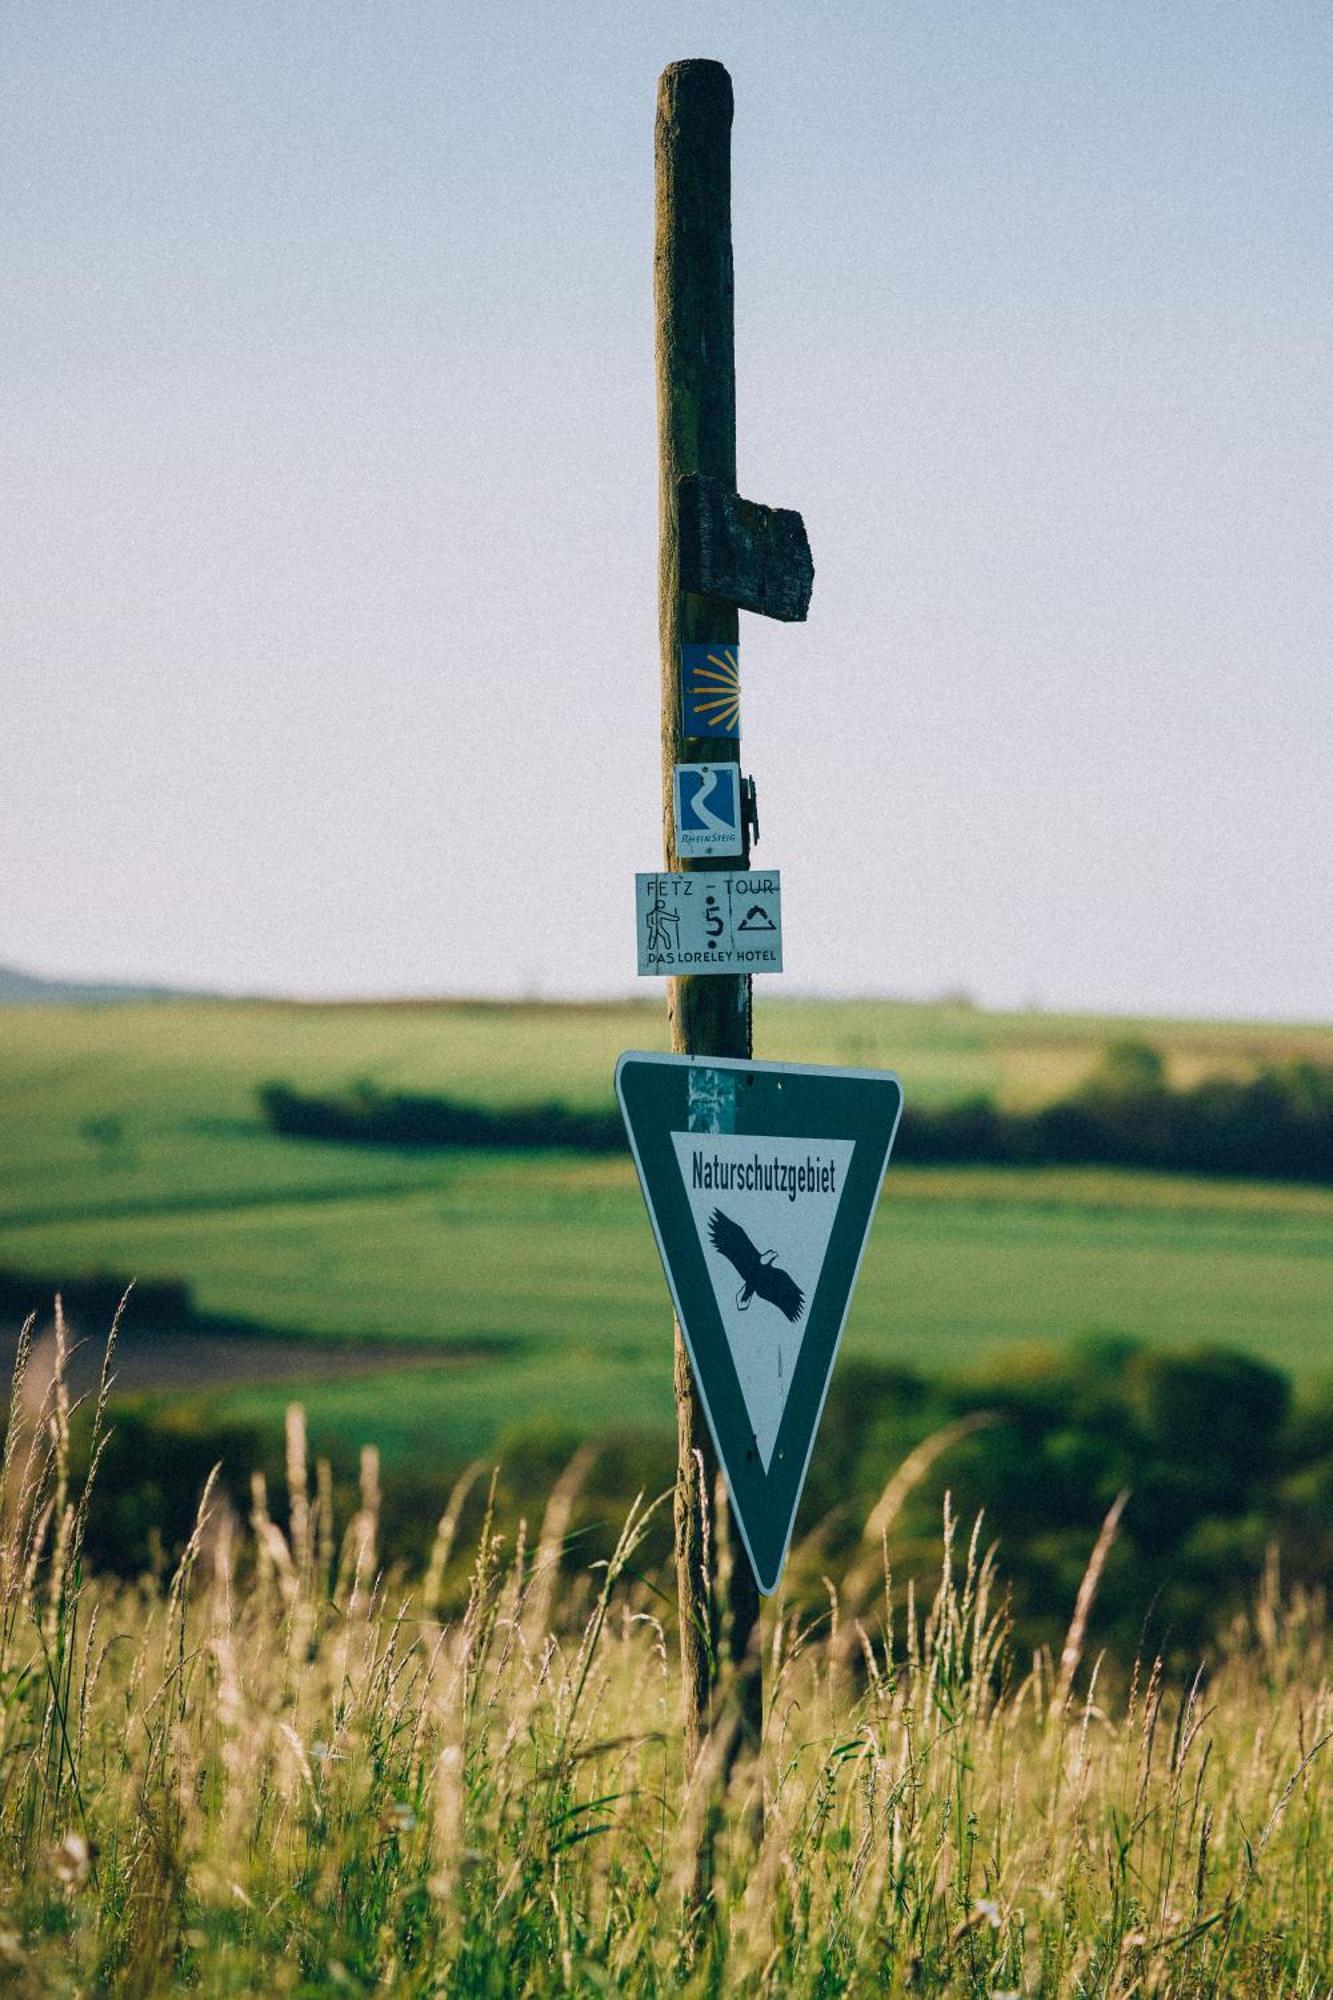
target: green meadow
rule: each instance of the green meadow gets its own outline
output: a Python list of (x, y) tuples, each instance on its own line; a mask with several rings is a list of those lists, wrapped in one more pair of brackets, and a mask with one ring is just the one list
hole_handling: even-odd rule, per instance
[[(549, 1154), (417, 1153), (295, 1141), (270, 1135), (258, 1115), (256, 1087), (276, 1077), (313, 1090), (361, 1080), (497, 1104), (552, 1099), (585, 1106), (606, 1102), (619, 1050), (665, 1045), (661, 1008), (647, 1002), (612, 1006), (154, 1004), (141, 1007), (12, 1009), (0, 1016), (0, 1265), (56, 1282), (101, 1271), (190, 1281), (198, 1312), (295, 1341), (304, 1336), (411, 1346), (400, 1371), (303, 1381), (301, 1391), (317, 1431), (349, 1442), (373, 1434), (389, 1455), (473, 1451), (542, 1413), (571, 1428), (666, 1423), (670, 1417), (669, 1324), (660, 1272), (629, 1162)], [(1103, 1171), (892, 1168), (847, 1333), (847, 1351), (931, 1368), (961, 1368), (1019, 1344), (1057, 1342), (1095, 1326), (1172, 1344), (1223, 1342), (1262, 1355), (1302, 1379), (1328, 1367), (1333, 1273), (1333, 1190)], [(1008, 1104), (1034, 1105), (1079, 1083), (1115, 1035), (1139, 1035), (1163, 1049), (1174, 1081), (1222, 1070), (1238, 1075), (1293, 1054), (1333, 1061), (1333, 1030), (987, 1013), (962, 1003), (772, 1002), (761, 1005), (760, 1053), (774, 1058), (894, 1066), (910, 1097), (942, 1104), (981, 1090)], [(207, 1380), (199, 1384), (223, 1414), (266, 1423), (287, 1399), (282, 1384)]]

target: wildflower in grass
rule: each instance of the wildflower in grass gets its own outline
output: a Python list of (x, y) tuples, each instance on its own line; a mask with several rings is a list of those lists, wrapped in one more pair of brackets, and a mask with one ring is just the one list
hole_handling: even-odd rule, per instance
[(999, 1930), (1002, 1923), (1002, 1916), (998, 1905), (991, 1899), (979, 1898), (974, 1901), (968, 1915), (958, 1923), (952, 1934), (951, 1942), (957, 1943), (970, 1932), (983, 1927)]
[(82, 1833), (71, 1831), (56, 1847), (53, 1858), (54, 1873), (65, 1888), (72, 1891), (83, 1888), (91, 1871), (93, 1855), (89, 1842)]

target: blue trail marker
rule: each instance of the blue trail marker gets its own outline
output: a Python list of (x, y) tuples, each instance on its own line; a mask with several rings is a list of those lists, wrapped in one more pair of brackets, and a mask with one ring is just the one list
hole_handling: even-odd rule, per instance
[(674, 794), (676, 851), (679, 858), (705, 855), (734, 857), (743, 854), (740, 771), (735, 763), (676, 764), (674, 772)]
[(681, 645), (682, 735), (687, 738), (740, 739), (740, 688), (739, 649), (736, 644), (687, 642)]

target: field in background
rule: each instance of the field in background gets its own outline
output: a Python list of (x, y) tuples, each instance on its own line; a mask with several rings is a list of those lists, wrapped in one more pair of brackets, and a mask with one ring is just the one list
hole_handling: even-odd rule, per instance
[[(659, 1004), (605, 1006), (176, 1004), (98, 1009), (17, 1009), (0, 1012), (0, 1264), (64, 1280), (96, 1269), (189, 1280), (200, 1312), (295, 1335), (437, 1343), (456, 1363), (301, 1385), (314, 1424), (324, 1435), (374, 1436), (391, 1452), (476, 1450), (538, 1411), (591, 1429), (609, 1420), (665, 1424), (671, 1412), (664, 1289), (629, 1162), (540, 1154), (416, 1154), (280, 1140), (263, 1127), (254, 1092), (270, 1078), (327, 1090), (360, 1078), (492, 1104), (554, 1099), (585, 1106), (606, 1102), (616, 1053), (665, 1043)], [(1022, 1341), (1056, 1341), (1094, 1325), (1171, 1343), (1221, 1341), (1259, 1353), (1299, 1377), (1329, 1366), (1328, 1303), (1333, 1290), (1333, 1191), (1087, 1170), (893, 1170), (848, 1331), (848, 1350), (935, 1369)], [(765, 1001), (758, 1053), (775, 1058), (896, 1067), (911, 1098), (943, 1104), (980, 1090), (1019, 1106), (1066, 1093), (1093, 1068), (1109, 1039), (1133, 1033), (1163, 1049), (1175, 1083), (1220, 1070), (1239, 1075), (1295, 1055), (1333, 1062), (1333, 1030), (986, 1013), (962, 1004)], [(285, 1400), (281, 1385), (246, 1385), (228, 1373), (227, 1412), (266, 1421)]]

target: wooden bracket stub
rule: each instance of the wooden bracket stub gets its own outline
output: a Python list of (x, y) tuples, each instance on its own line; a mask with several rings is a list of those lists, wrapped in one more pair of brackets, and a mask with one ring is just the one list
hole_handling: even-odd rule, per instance
[(743, 499), (720, 480), (701, 474), (686, 474), (677, 481), (681, 583), (686, 590), (721, 599), (749, 611), (789, 623), (806, 619), (813, 587), (814, 566), (804, 524), (798, 511), (769, 507)]

